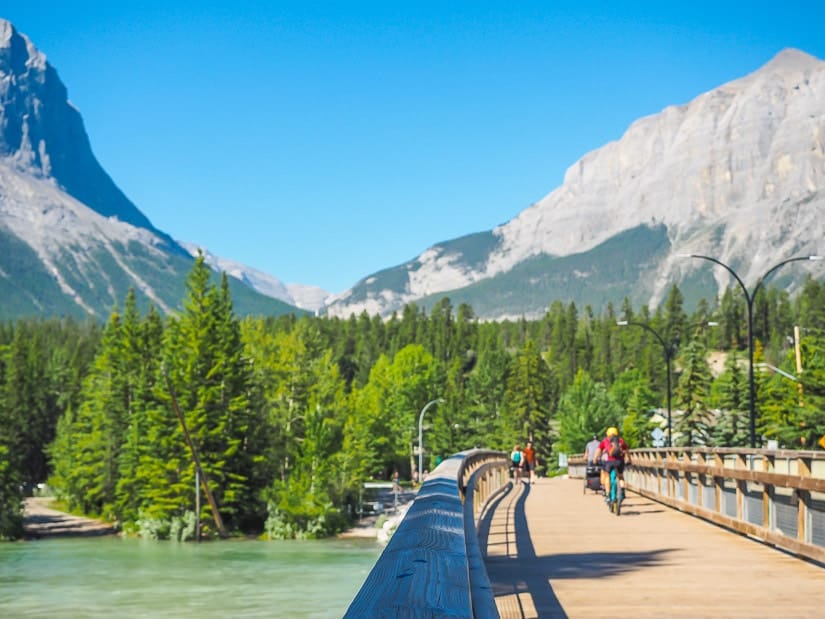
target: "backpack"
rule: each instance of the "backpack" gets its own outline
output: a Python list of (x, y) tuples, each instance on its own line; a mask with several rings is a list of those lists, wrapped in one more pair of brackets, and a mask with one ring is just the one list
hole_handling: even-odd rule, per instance
[(619, 440), (619, 437), (614, 435), (615, 436), (610, 437), (610, 445), (608, 451), (608, 455), (612, 458), (621, 458), (621, 448)]
[(519, 451), (514, 451), (511, 456), (512, 460), (513, 463), (517, 465), (520, 463), (521, 459), (521, 452)]

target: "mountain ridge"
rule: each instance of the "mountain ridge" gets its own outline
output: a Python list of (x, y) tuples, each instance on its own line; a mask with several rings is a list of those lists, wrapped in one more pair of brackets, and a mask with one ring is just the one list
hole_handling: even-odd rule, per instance
[[(0, 292), (5, 300), (0, 306), (0, 318), (41, 315), (107, 316), (112, 307), (123, 302), (129, 289), (135, 290), (139, 306), (154, 305), (166, 315), (180, 309), (185, 293), (185, 280), (194, 261), (187, 251), (164, 232), (154, 227), (146, 216), (125, 196), (95, 158), (79, 112), (69, 101), (66, 88), (46, 58), (24, 34), (18, 33), (11, 23), (0, 18), (0, 246), (5, 250), (0, 257)], [(238, 313), (283, 313), (302, 310), (265, 296), (231, 278), (229, 282)]]
[[(651, 277), (650, 293), (632, 300), (651, 305), (661, 303), (670, 286), (709, 266), (677, 257), (685, 253), (708, 253), (744, 271), (743, 279), (752, 285), (771, 262), (801, 252), (820, 253), (825, 226), (818, 214), (825, 205), (825, 118), (819, 101), (825, 99), (825, 63), (804, 52), (787, 48), (754, 72), (699, 95), (686, 104), (672, 105), (632, 123), (620, 138), (586, 154), (567, 169), (562, 185), (491, 231), (484, 241), (484, 258), (465, 259), (465, 252), (444, 241), (394, 269), (395, 286), (380, 289), (371, 275), (332, 300), (328, 313), (339, 316), (365, 311), (386, 316), (411, 301), (464, 289), (492, 277), (503, 277), (523, 261), (539, 256), (561, 257), (590, 251), (623, 232), (641, 225), (665, 225), (671, 248)], [(717, 268), (712, 274), (718, 291), (729, 284), (728, 274)], [(485, 318), (503, 317), (511, 313), (503, 306), (486, 312)], [(539, 316), (547, 303), (529, 308), (528, 315)], [(628, 282), (627, 289), (639, 288), (638, 283)]]
[[(717, 293), (731, 282), (728, 272), (699, 261), (679, 257), (686, 253), (710, 254), (742, 271), (742, 278), (751, 285), (775, 260), (799, 253), (820, 253), (825, 235), (825, 219), (818, 216), (825, 207), (825, 114), (818, 102), (825, 99), (825, 63), (802, 50), (784, 49), (759, 69), (631, 123), (621, 137), (585, 154), (565, 171), (563, 183), (498, 227), (439, 242), (410, 260), (365, 276), (343, 293), (332, 295), (316, 286), (283, 283), (275, 277), (203, 249), (206, 261), (217, 272), (227, 272), (240, 312), (313, 312), (344, 317), (362, 312), (386, 317), (412, 302), (427, 306), (444, 296), (472, 305), (481, 319), (540, 316), (556, 299), (598, 306), (628, 298), (635, 304), (658, 305), (672, 284), (685, 285), (697, 294)], [(0, 19), (0, 246), (7, 257), (0, 259), (0, 292), (8, 299), (0, 314), (74, 312), (103, 316), (133, 287), (143, 304), (153, 303), (166, 313), (176, 312), (184, 293), (183, 282), (199, 245), (180, 242), (156, 228), (123, 193), (96, 160), (79, 111), (69, 102), (67, 91), (45, 55), (7, 21)], [(792, 289), (810, 269), (798, 264), (795, 277), (782, 278)]]

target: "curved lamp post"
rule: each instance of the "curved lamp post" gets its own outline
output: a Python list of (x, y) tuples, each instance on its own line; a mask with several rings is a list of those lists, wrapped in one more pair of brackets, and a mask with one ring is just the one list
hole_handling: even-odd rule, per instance
[(756, 448), (756, 430), (754, 364), (753, 319), (753, 305), (756, 294), (763, 285), (767, 277), (777, 269), (791, 262), (802, 261), (811, 261), (822, 260), (823, 256), (814, 255), (794, 257), (782, 261), (771, 267), (758, 279), (753, 291), (749, 292), (743, 281), (735, 271), (728, 265), (715, 258), (709, 256), (696, 254), (687, 254), (681, 256), (707, 260), (725, 268), (734, 278), (741, 288), (745, 296), (747, 313), (747, 331), (749, 366), (748, 378), (749, 390), (750, 448)]
[(445, 399), (437, 398), (427, 403), (422, 409), (419, 416), (418, 427), (418, 446), (419, 450), (418, 467), (419, 483), (423, 483), (423, 419), (426, 412), (431, 406), (437, 403), (443, 403)]
[[(676, 340), (672, 340), (670, 343), (666, 342), (662, 336), (650, 326), (644, 323), (622, 320), (616, 322), (617, 326), (636, 326), (644, 329), (653, 334), (663, 347), (665, 357), (667, 377), (667, 448), (672, 446), (672, 375), (672, 360), (676, 350)], [(707, 322), (697, 326), (707, 325), (708, 326), (716, 326), (717, 322)]]

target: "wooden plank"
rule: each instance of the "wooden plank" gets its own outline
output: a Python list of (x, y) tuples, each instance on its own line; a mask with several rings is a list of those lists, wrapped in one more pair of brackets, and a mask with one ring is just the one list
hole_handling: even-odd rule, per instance
[(756, 617), (822, 617), (821, 593), (825, 588), (825, 569), (631, 492), (619, 518), (609, 513), (599, 495), (581, 493), (581, 480), (556, 478), (541, 479), (506, 506), (504, 500), (496, 512), (509, 508), (502, 530), (491, 527), (491, 537), (498, 535), (496, 548), (507, 551), (488, 557), (488, 570), (502, 619), (528, 619), (542, 617), (602, 617), (616, 614), (605, 608), (605, 599), (624, 616), (637, 618)]

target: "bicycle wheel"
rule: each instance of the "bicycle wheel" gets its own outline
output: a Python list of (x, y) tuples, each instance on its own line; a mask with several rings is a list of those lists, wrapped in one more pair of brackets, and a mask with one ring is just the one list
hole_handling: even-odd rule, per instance
[(619, 494), (618, 479), (616, 470), (614, 467), (610, 472), (610, 499), (609, 504), (611, 513), (618, 515), (620, 510), (618, 498)]

